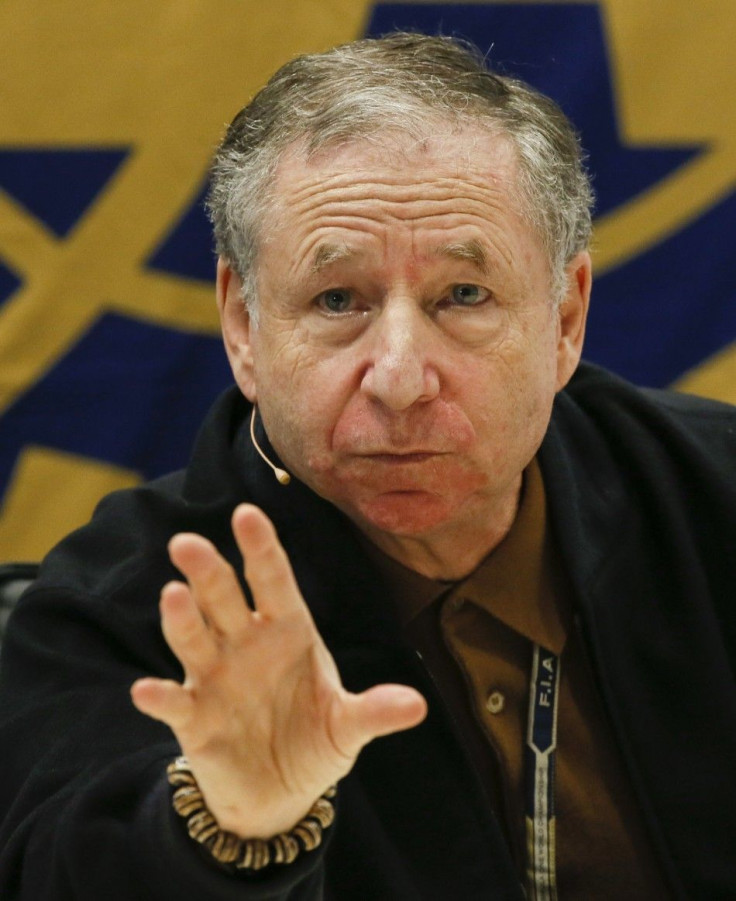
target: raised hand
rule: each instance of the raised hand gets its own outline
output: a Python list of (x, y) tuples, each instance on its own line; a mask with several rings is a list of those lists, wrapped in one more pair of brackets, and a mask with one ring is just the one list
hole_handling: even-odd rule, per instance
[(326, 789), (350, 771), (361, 748), (372, 739), (416, 725), (426, 714), (426, 702), (412, 687), (382, 684), (356, 696), (343, 689), (335, 664), (318, 633), (296, 583), (286, 554), (269, 519), (253, 505), (240, 505), (233, 514), (233, 531), (245, 562), (245, 574), (255, 601), (255, 613), (247, 605), (233, 570), (210, 542), (197, 534), (178, 534), (169, 545), (170, 558), (188, 580), (166, 584), (161, 597), (162, 628), (167, 641), (185, 669), (185, 683), (153, 678), (140, 679), (132, 686), (132, 698), (139, 711), (164, 722), (172, 729), (189, 761), (209, 808), (221, 827), (244, 838), (267, 838), (292, 827)]

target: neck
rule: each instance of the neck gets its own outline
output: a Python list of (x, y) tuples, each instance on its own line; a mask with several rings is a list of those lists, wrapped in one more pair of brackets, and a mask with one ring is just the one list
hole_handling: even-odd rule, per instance
[(398, 535), (379, 530), (366, 523), (357, 523), (358, 527), (374, 545), (386, 554), (413, 571), (435, 580), (454, 581), (467, 577), (494, 550), (507, 535), (514, 521), (518, 510), (522, 481), (520, 476), (518, 484), (513, 492), (481, 515), (477, 514), (465, 520), (456, 522), (440, 527), (425, 535), (415, 536)]

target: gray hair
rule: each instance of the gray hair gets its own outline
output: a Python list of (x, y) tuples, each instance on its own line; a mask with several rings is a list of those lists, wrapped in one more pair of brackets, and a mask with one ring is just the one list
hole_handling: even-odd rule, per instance
[(214, 228), (216, 249), (241, 276), (244, 296), (251, 305), (257, 295), (256, 261), (261, 235), (258, 227), (267, 213), (275, 171), (285, 149), (302, 141), (309, 156), (324, 148), (393, 131), (426, 139), (429, 127), (440, 119), (459, 127), (473, 125), (507, 137), (515, 147), (518, 165), (517, 190), (522, 212), (536, 230), (548, 255), (553, 302), (559, 302), (566, 290), (566, 265), (590, 243), (592, 192), (577, 134), (566, 116), (553, 101), (520, 80), (489, 71), (480, 52), (470, 44), (448, 37), (396, 32), (382, 38), (358, 40), (318, 54), (299, 56), (280, 68), (231, 123), (213, 161), (207, 206)]

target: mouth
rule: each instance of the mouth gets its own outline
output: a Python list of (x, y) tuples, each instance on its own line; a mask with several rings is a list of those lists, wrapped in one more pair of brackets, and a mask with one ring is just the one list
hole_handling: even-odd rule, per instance
[(424, 462), (442, 455), (440, 452), (434, 451), (385, 452), (380, 452), (363, 453), (360, 456), (366, 459), (389, 465), (414, 464)]

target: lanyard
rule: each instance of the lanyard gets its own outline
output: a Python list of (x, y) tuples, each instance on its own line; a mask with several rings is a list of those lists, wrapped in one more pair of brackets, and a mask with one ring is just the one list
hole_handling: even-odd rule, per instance
[(557, 743), (557, 718), (560, 664), (558, 656), (535, 644), (531, 680), (527, 740), (525, 751), (525, 814), (527, 841), (527, 885), (531, 901), (557, 901), (555, 848), (555, 759)]

